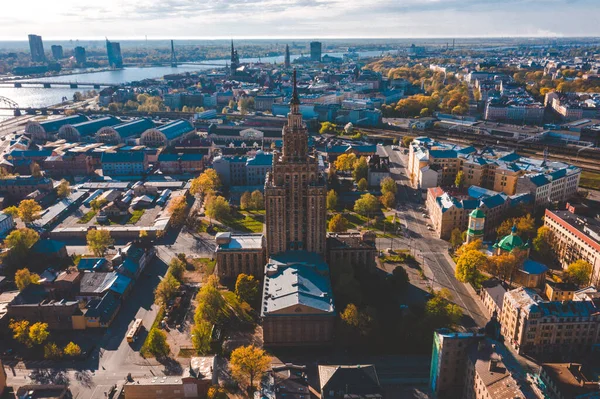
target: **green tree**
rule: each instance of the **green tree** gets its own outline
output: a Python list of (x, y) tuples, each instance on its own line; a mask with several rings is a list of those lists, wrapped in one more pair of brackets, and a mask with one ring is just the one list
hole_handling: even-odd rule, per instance
[(554, 236), (551, 230), (546, 226), (542, 226), (537, 230), (537, 234), (532, 243), (535, 251), (539, 257), (547, 261), (551, 260), (553, 255)]
[(28, 228), (19, 228), (21, 229), (14, 230), (7, 236), (4, 242), (5, 246), (11, 249), (11, 251), (15, 253), (19, 256), (25, 256), (33, 245), (39, 240), (39, 234), (33, 230)]
[(396, 200), (395, 195), (391, 192), (385, 192), (380, 198), (380, 200), (383, 206), (389, 209), (393, 209), (396, 202)]
[(29, 339), (31, 343), (39, 345), (43, 343), (47, 339), (49, 335), (48, 328), (48, 323), (37, 322), (30, 326), (29, 331)]
[(346, 232), (348, 228), (348, 224), (346, 219), (340, 214), (335, 214), (331, 219), (328, 224), (328, 230), (331, 232)]
[(18, 208), (19, 216), (24, 223), (27, 224), (31, 223), (36, 220), (40, 218), (39, 214), (42, 210), (41, 206), (33, 199), (25, 199), (27, 200), (22, 200), (19, 204)]
[(199, 320), (199, 322), (194, 324), (191, 331), (192, 343), (195, 350), (200, 354), (205, 355), (209, 353), (211, 349), (212, 331), (212, 324), (204, 320)]
[(460, 229), (458, 228), (454, 228), (451, 232), (450, 243), (453, 249), (457, 248), (463, 244), (462, 233)]
[(96, 256), (103, 256), (106, 251), (108, 247), (114, 244), (114, 242), (108, 230), (98, 229), (92, 229), (88, 231), (86, 238), (87, 240), (87, 245), (91, 252)]
[(68, 181), (64, 179), (62, 179), (56, 189), (58, 197), (62, 198), (66, 198), (67, 197), (71, 194), (71, 190), (70, 185)]
[(209, 217), (222, 221), (229, 217), (230, 213), (230, 206), (228, 201), (224, 197), (220, 196), (208, 196), (205, 207), (206, 213)]
[(210, 192), (213, 192), (217, 190), (221, 187), (221, 182), (219, 177), (217, 173), (214, 169), (208, 169), (199, 176), (193, 180), (190, 186), (190, 193), (193, 195), (204, 195)]
[(456, 267), (455, 276), (460, 282), (471, 283), (475, 282), (480, 274), (480, 269), (484, 267), (487, 261), (487, 256), (478, 250), (470, 250), (461, 255), (456, 262)]
[(177, 281), (181, 281), (185, 272), (186, 268), (186, 261), (182, 260), (177, 257), (173, 257), (175, 258), (172, 258), (169, 264), (168, 273), (172, 275)]
[(52, 342), (48, 342), (44, 347), (44, 358), (47, 359), (52, 359), (54, 360), (59, 359), (62, 357), (63, 353), (56, 343)]
[(81, 347), (73, 342), (69, 342), (65, 347), (63, 351), (65, 355), (66, 355), (70, 357), (77, 357), (81, 355)]
[(174, 276), (169, 273), (168, 272), (156, 287), (154, 292), (155, 298), (156, 303), (160, 305), (165, 306), (178, 292), (181, 284)]
[(240, 209), (243, 210), (247, 210), (252, 209), (252, 204), (251, 193), (247, 191), (245, 191), (242, 195), (240, 199)]
[(577, 285), (582, 286), (588, 284), (590, 280), (593, 268), (591, 264), (584, 260), (577, 260), (569, 265), (565, 273), (567, 279)]
[(362, 155), (354, 164), (353, 177), (356, 182), (358, 182), (368, 177), (368, 164), (366, 158)]
[(225, 307), (225, 301), (218, 289), (218, 281), (215, 275), (210, 275), (208, 280), (200, 290), (196, 299), (198, 304), (194, 318), (196, 324), (203, 320), (210, 322), (212, 324), (216, 324), (222, 316), (224, 305)]
[(146, 343), (148, 350), (152, 354), (157, 357), (166, 357), (170, 352), (170, 347), (167, 342), (167, 338), (166, 333), (161, 330), (157, 328), (152, 328), (149, 333), (147, 338)]
[(250, 389), (254, 390), (254, 382), (261, 379), (264, 374), (270, 367), (271, 359), (264, 350), (253, 345), (237, 347), (231, 354), (230, 361), (230, 365), (233, 378), (240, 383), (248, 383)]
[(103, 208), (107, 203), (107, 200), (104, 198), (96, 198), (90, 202), (90, 207), (96, 212)]
[(357, 189), (360, 191), (366, 191), (368, 188), (368, 183), (366, 179), (364, 177), (357, 182)]
[(321, 134), (334, 134), (334, 135), (338, 133), (337, 128), (337, 127), (334, 123), (328, 122), (322, 122), (321, 125), (319, 132)]
[(354, 211), (362, 215), (368, 215), (378, 211), (380, 208), (380, 204), (377, 198), (370, 193), (366, 193), (361, 196), (359, 200), (355, 201), (354, 207)]
[(246, 302), (252, 304), (258, 299), (259, 295), (259, 281), (254, 278), (254, 276), (242, 273), (238, 275), (235, 286), (235, 294), (241, 301)]
[(387, 177), (381, 181), (380, 185), (382, 194), (389, 193), (387, 192), (394, 194), (394, 196), (397, 192), (397, 185), (395, 181), (395, 180), (390, 177)]
[(465, 180), (463, 171), (458, 171), (458, 172), (455, 178), (455, 186), (460, 189), (462, 189), (464, 184), (464, 180)]
[(326, 205), (328, 210), (333, 210), (337, 207), (338, 201), (338, 196), (335, 190), (332, 189), (328, 191), (326, 199)]
[(462, 316), (462, 312), (459, 306), (451, 303), (440, 292), (436, 292), (432, 299), (428, 300), (425, 306), (425, 321), (434, 328), (449, 327), (456, 325), (459, 323)]
[(264, 203), (264, 197), (261, 191), (259, 190), (255, 190), (251, 195), (251, 200), (253, 207), (253, 209), (258, 210), (262, 210), (265, 208)]
[(31, 284), (38, 284), (40, 277), (37, 273), (31, 273), (28, 268), (24, 268), (19, 270), (15, 274), (15, 283), (20, 292), (21, 291)]

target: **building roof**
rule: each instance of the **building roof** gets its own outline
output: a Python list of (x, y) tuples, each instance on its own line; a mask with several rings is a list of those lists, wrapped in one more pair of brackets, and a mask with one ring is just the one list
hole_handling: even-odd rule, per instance
[(97, 294), (102, 293), (110, 289), (114, 285), (117, 280), (118, 276), (118, 272), (90, 272), (86, 271), (83, 274), (80, 284), (80, 294)]
[(66, 247), (65, 242), (49, 239), (43, 239), (36, 242), (32, 248), (32, 252), (43, 254), (54, 254), (62, 250), (62, 249)]
[(343, 391), (347, 395), (368, 395), (376, 395), (368, 397), (377, 398), (381, 398), (382, 390), (374, 365), (318, 365), (320, 388), (323, 394), (330, 391), (338, 392)]
[(102, 153), (101, 160), (102, 164), (109, 163), (143, 163), (145, 158), (145, 154), (141, 151), (130, 151), (132, 152), (124, 151), (119, 151), (117, 152), (106, 152)]
[(573, 398), (593, 392), (599, 391), (599, 384), (595, 381), (590, 381), (586, 376), (584, 372), (585, 368), (581, 364), (573, 363), (545, 363), (541, 365), (541, 371), (545, 373), (553, 382), (556, 386), (558, 392), (565, 398)]
[(151, 119), (147, 118), (140, 118), (129, 122), (120, 124), (112, 127), (123, 139), (128, 137), (141, 135), (145, 131), (154, 127), (155, 125)]
[(191, 122), (183, 119), (177, 120), (164, 125), (157, 129), (164, 134), (168, 141), (179, 137), (187, 133), (194, 131), (194, 127)]
[(484, 212), (478, 207), (471, 212), (469, 216), (472, 218), (485, 218), (486, 216)]
[(532, 275), (539, 275), (544, 273), (548, 271), (548, 267), (541, 263), (534, 261), (530, 259), (526, 259), (523, 264), (521, 270), (526, 273)]
[(44, 129), (45, 133), (53, 133), (58, 131), (63, 125), (70, 124), (75, 124), (84, 122), (90, 120), (84, 115), (78, 114), (61, 118), (44, 121), (39, 123)]
[(86, 307), (87, 310), (85, 314), (85, 318), (99, 318), (100, 323), (108, 323), (114, 316), (119, 307), (119, 300), (115, 296), (108, 292), (101, 298), (95, 298), (89, 301)]
[(93, 135), (100, 129), (107, 126), (114, 126), (120, 124), (121, 122), (118, 118), (111, 116), (100, 118), (86, 121), (72, 125), (79, 133), (81, 137)]
[(97, 271), (103, 269), (107, 264), (107, 260), (104, 258), (97, 258), (81, 258), (77, 265), (77, 269), (81, 271)]
[(217, 244), (217, 251), (229, 250), (252, 249), (259, 249), (263, 248), (264, 238), (262, 234), (242, 234), (222, 233), (218, 233), (216, 237), (217, 241), (222, 240), (229, 239), (229, 242), (225, 243), (225, 242)]
[(369, 241), (363, 240), (360, 234), (356, 233), (327, 233), (327, 248), (332, 249), (347, 249), (366, 248), (370, 248), (376, 251), (376, 247), (373, 241)]
[(510, 253), (514, 248), (521, 249), (526, 247), (526, 245), (520, 237), (516, 233), (516, 228), (517, 227), (513, 226), (513, 230), (511, 234), (508, 235), (503, 238), (496, 244), (494, 246)]
[(262, 316), (290, 315), (321, 314), (331, 315), (335, 314), (335, 310), (329, 273), (329, 267), (318, 254), (304, 251), (288, 251), (283, 253), (272, 256), (265, 268), (265, 275), (263, 287), (263, 302), (261, 312)]
[(247, 159), (247, 166), (271, 166), (273, 162), (273, 155), (272, 153), (268, 153), (266, 154), (261, 151), (257, 151), (256, 155), (252, 158)]
[(495, 280), (494, 284), (483, 284), (482, 289), (487, 292), (487, 293), (494, 302), (497, 307), (501, 311), (503, 306), (504, 296), (507, 292), (499, 280)]
[(179, 153), (181, 154), (173, 153), (161, 153), (158, 157), (158, 162), (173, 162), (180, 161), (184, 162), (195, 161), (203, 161), (204, 156), (208, 154), (208, 149), (204, 149), (200, 150), (194, 150), (199, 152), (191, 153)]

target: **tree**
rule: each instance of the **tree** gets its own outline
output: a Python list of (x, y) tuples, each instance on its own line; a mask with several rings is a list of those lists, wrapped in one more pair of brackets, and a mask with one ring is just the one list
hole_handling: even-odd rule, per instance
[(425, 306), (425, 321), (435, 328), (448, 327), (458, 324), (462, 316), (462, 311), (459, 306), (451, 303), (440, 292), (436, 292), (434, 296), (429, 300), (427, 302)]
[(332, 232), (346, 232), (348, 228), (347, 225), (347, 220), (340, 214), (335, 214), (329, 222), (328, 226), (328, 230)]
[(359, 310), (357, 306), (351, 303), (347, 305), (344, 311), (340, 316), (343, 322), (348, 326), (356, 330), (361, 336), (365, 336), (369, 335), (371, 331), (374, 324), (374, 314), (372, 310), (368, 308), (365, 310)]
[(337, 134), (337, 127), (334, 123), (328, 122), (322, 122), (321, 125), (319, 132), (321, 134)]
[(235, 286), (235, 293), (238, 298), (242, 301), (249, 303), (254, 303), (258, 299), (259, 295), (259, 281), (254, 278), (254, 276), (242, 273), (238, 275)]
[(63, 353), (56, 343), (52, 342), (48, 342), (44, 347), (44, 358), (47, 359), (58, 359), (62, 357)]
[(451, 231), (450, 242), (450, 243), (453, 249), (455, 249), (459, 247), (459, 246), (463, 244), (462, 233), (460, 229), (459, 228), (455, 228)]
[(207, 394), (207, 399), (228, 399), (228, 396), (224, 388), (216, 386), (211, 386), (208, 391)]
[(185, 221), (187, 214), (187, 203), (184, 195), (173, 198), (169, 204), (168, 210), (171, 212), (171, 223), (174, 227), (178, 227), (182, 226)]
[(63, 178), (57, 187), (57, 195), (61, 198), (65, 198), (69, 196), (71, 192), (71, 190), (70, 185), (68, 181), (64, 179)]
[(176, 280), (181, 281), (181, 280), (186, 269), (186, 261), (182, 260), (177, 257), (171, 259), (169, 266), (168, 273), (170, 273)]
[(33, 199), (25, 199), (27, 200), (22, 200), (19, 204), (18, 208), (19, 216), (23, 222), (23, 223), (27, 224), (31, 223), (35, 220), (39, 219), (39, 214), (42, 210), (41, 206)]
[(118, 112), (120, 108), (120, 104), (119, 103), (111, 102), (113, 103), (109, 103), (108, 108), (110, 112)]
[(28, 228), (19, 228), (21, 229), (14, 230), (7, 236), (4, 242), (5, 246), (11, 249), (11, 251), (15, 253), (19, 256), (25, 256), (29, 250), (39, 239), (39, 234), (33, 230)]
[(354, 304), (350, 303), (346, 307), (340, 316), (343, 322), (348, 325), (354, 327), (358, 327), (360, 321), (359, 318), (360, 317), (358, 308)]
[(107, 199), (103, 198), (96, 198), (90, 202), (90, 207), (96, 212), (103, 208), (107, 203)]
[(402, 145), (406, 148), (408, 148), (412, 142), (413, 142), (414, 138), (409, 136), (404, 136), (402, 139)]
[(259, 190), (255, 190), (251, 195), (251, 200), (253, 207), (253, 209), (258, 210), (262, 210), (265, 208), (264, 203), (264, 197), (261, 191)]
[(221, 221), (229, 217), (230, 211), (230, 206), (228, 201), (224, 197), (220, 196), (209, 196), (206, 202), (205, 208), (206, 214), (210, 217)]
[(221, 185), (220, 179), (217, 173), (214, 169), (208, 169), (192, 181), (190, 188), (190, 193), (193, 195), (204, 195), (209, 192), (213, 192), (219, 189)]
[(103, 256), (106, 251), (114, 242), (108, 230), (98, 229), (93, 229), (88, 231), (86, 238), (87, 240), (87, 245), (91, 252), (96, 256)]
[(247, 210), (251, 209), (252, 205), (251, 193), (247, 191), (245, 191), (242, 195), (240, 199), (240, 209), (243, 210)]
[(456, 262), (456, 267), (455, 276), (459, 281), (471, 283), (475, 282), (477, 278), (480, 274), (479, 269), (486, 265), (487, 260), (487, 256), (478, 250), (470, 250), (461, 255)]
[(25, 320), (20, 320), (16, 321), (11, 319), (9, 324), (9, 328), (10, 328), (13, 334), (13, 338), (17, 341), (23, 344), (29, 344), (29, 331), (30, 323)]
[(464, 184), (464, 180), (465, 180), (463, 171), (461, 170), (460, 172), (459, 170), (455, 178), (455, 186), (460, 189), (462, 189)]
[(48, 328), (48, 323), (37, 322), (30, 326), (29, 331), (29, 339), (31, 343), (36, 344), (41, 344), (47, 339), (49, 335)]
[(21, 291), (31, 284), (38, 284), (40, 277), (37, 273), (31, 273), (28, 268), (24, 268), (19, 270), (15, 274), (15, 283), (20, 292)]
[(4, 213), (9, 215), (14, 218), (13, 219), (18, 217), (18, 209), (15, 205), (8, 207), (3, 210)]
[(353, 153), (349, 153), (351, 154), (343, 154), (337, 157), (337, 158), (334, 163), (334, 166), (336, 170), (344, 171), (348, 171), (354, 169), (354, 165), (357, 161), (356, 155)]
[(569, 265), (565, 273), (567, 279), (577, 285), (582, 286), (588, 284), (590, 280), (593, 268), (591, 264), (584, 260), (577, 260)]
[(383, 206), (389, 209), (393, 208), (396, 202), (396, 199), (394, 193), (390, 192), (385, 192), (380, 198), (380, 200)]
[(357, 182), (357, 189), (360, 191), (366, 191), (368, 188), (368, 183), (366, 179), (364, 177)]
[(30, 171), (32, 176), (36, 178), (38, 178), (42, 177), (41, 169), (38, 163), (37, 162), (33, 162), (30, 167)]
[(354, 207), (354, 211), (362, 215), (368, 215), (380, 209), (380, 204), (377, 198), (370, 193), (366, 193), (361, 196), (359, 200), (355, 201)]
[(170, 352), (170, 347), (167, 342), (167, 338), (166, 333), (161, 330), (157, 328), (152, 328), (149, 333), (147, 339), (146, 343), (148, 350), (152, 354), (157, 357), (166, 357)]
[(218, 289), (218, 284), (216, 276), (210, 275), (208, 280), (199, 292), (196, 299), (198, 304), (194, 318), (196, 324), (203, 320), (210, 322), (212, 324), (216, 324), (221, 317), (225, 301)]
[(69, 342), (65, 347), (63, 351), (65, 355), (66, 355), (70, 357), (76, 357), (81, 355), (81, 347), (73, 342)]
[(358, 182), (368, 177), (368, 164), (366, 158), (362, 155), (354, 164), (353, 177), (356, 182)]
[(239, 347), (232, 352), (230, 359), (230, 365), (233, 378), (241, 383), (248, 382), (251, 390), (254, 388), (254, 382), (256, 379), (260, 380), (265, 372), (270, 368), (271, 358), (266, 354), (264, 350), (252, 345)]
[(255, 99), (252, 97), (242, 97), (238, 102), (238, 108), (240, 111), (242, 115), (244, 115), (250, 111), (254, 111), (255, 105)]
[(512, 253), (503, 253), (503, 254), (492, 256), (488, 259), (487, 269), (489, 273), (500, 277), (504, 280), (512, 280), (512, 277), (517, 268), (518, 262), (518, 258)]
[(157, 286), (154, 292), (155, 298), (155, 302), (160, 305), (165, 306), (167, 305), (168, 301), (172, 299), (176, 295), (179, 290), (181, 284), (171, 273), (167, 273)]
[(401, 266), (397, 266), (392, 272), (390, 279), (393, 287), (397, 290), (402, 290), (407, 286), (409, 282), (409, 278), (408, 274), (405, 269)]
[(191, 330), (192, 344), (195, 350), (200, 354), (204, 355), (209, 353), (211, 348), (212, 332), (212, 324), (204, 320), (199, 320), (199, 323), (195, 323)]
[(553, 251), (554, 240), (554, 236), (551, 230), (546, 226), (542, 226), (537, 230), (537, 234), (532, 243), (535, 251), (541, 258), (547, 261), (552, 259)]
[(380, 184), (382, 194), (383, 193), (384, 194), (389, 192), (395, 195), (397, 192), (397, 185), (395, 181), (395, 180), (390, 177), (386, 177), (386, 178), (382, 180)]
[(535, 221), (531, 215), (527, 214), (517, 220), (517, 228), (519, 233), (524, 241), (526, 241), (530, 238), (533, 237), (536, 232)]
[(326, 199), (326, 205), (328, 210), (334, 210), (337, 206), (338, 200), (338, 196), (335, 190), (332, 189), (328, 191)]

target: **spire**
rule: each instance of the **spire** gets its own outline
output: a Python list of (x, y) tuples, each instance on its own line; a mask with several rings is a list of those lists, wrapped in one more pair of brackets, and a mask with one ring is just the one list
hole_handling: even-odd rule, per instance
[(290, 104), (293, 105), (298, 105), (301, 103), (300, 102), (297, 91), (297, 73), (295, 68), (293, 71), (293, 93), (292, 98)]

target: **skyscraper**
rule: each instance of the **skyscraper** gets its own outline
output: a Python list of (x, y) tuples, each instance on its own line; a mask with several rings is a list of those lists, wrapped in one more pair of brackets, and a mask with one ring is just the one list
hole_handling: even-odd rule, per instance
[(296, 70), (292, 76), (294, 86), (287, 123), (283, 130), (283, 146), (282, 153), (274, 153), (272, 172), (267, 177), (265, 188), (267, 251), (270, 255), (292, 250), (303, 250), (324, 256), (326, 247), (326, 185), (324, 176), (319, 172), (317, 156), (308, 149), (308, 132), (303, 123), (300, 111), (300, 102), (297, 91)]
[(322, 52), (322, 43), (320, 42), (315, 41), (310, 43), (310, 47), (311, 61), (317, 62), (321, 62)]
[(108, 60), (109, 66), (117, 68), (123, 68), (123, 63), (120, 46), (120, 43), (116, 42), (111, 42), (106, 38), (106, 44)]
[(290, 58), (289, 45), (286, 44), (285, 57), (284, 64), (285, 68), (290, 68), (291, 62), (290, 63)]
[(77, 64), (82, 65), (86, 63), (86, 52), (85, 48), (81, 46), (78, 46), (74, 48), (73, 53)]
[(42, 37), (34, 34), (28, 35), (31, 56), (32, 62), (45, 62), (45, 55), (43, 46)]
[(52, 45), (51, 48), (52, 55), (55, 60), (59, 60), (63, 58), (63, 47), (60, 45)]

